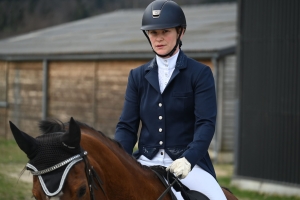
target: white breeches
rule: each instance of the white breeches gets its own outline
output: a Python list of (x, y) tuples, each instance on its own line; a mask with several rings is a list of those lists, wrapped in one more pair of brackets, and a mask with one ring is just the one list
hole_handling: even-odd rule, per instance
[[(180, 180), (182, 183), (186, 185), (189, 189), (199, 191), (204, 194), (211, 200), (226, 200), (226, 198), (221, 188), (215, 178), (210, 174), (201, 168), (197, 165), (195, 165), (191, 172), (190, 172), (186, 178)], [(138, 160), (141, 164), (148, 166), (159, 165), (167, 167), (174, 161), (165, 153), (164, 149), (160, 149), (156, 156), (151, 160), (147, 159), (145, 156), (141, 156)], [(172, 187), (172, 190), (178, 200), (183, 200), (183, 199), (180, 192), (176, 192)]]

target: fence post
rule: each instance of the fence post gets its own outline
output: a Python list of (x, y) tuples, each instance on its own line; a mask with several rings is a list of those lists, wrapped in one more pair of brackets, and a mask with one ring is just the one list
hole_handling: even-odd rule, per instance
[(43, 90), (42, 103), (42, 118), (44, 121), (47, 117), (48, 105), (48, 62), (45, 58), (43, 61), (43, 85), (42, 92)]

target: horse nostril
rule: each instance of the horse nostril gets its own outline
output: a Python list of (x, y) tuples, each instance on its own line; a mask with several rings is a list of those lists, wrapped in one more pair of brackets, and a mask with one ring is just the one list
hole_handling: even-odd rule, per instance
[(78, 197), (81, 197), (85, 195), (86, 191), (86, 186), (81, 186), (78, 191), (77, 194)]

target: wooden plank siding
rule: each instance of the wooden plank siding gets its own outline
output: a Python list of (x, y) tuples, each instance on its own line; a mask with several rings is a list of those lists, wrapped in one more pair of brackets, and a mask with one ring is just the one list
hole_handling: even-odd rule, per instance
[(48, 118), (56, 118), (64, 122), (69, 120), (71, 116), (75, 118), (75, 119), (86, 123), (92, 125), (91, 123), (93, 120), (93, 98), (94, 72), (95, 62), (75, 62), (72, 61), (68, 62), (49, 62), (48, 68), (49, 72), (48, 83), (49, 81), (48, 90)]
[(0, 61), (0, 101), (4, 102), (5, 100), (6, 102), (6, 68), (7, 62)]
[[(92, 60), (90, 61), (48, 61), (48, 89), (47, 94), (48, 98), (47, 113), (47, 118), (56, 119), (66, 122), (72, 117), (89, 125), (111, 137), (113, 137), (115, 131), (115, 127), (121, 114), (128, 77), (130, 70), (139, 66), (147, 62), (149, 60), (139, 60), (135, 61), (129, 60), (107, 61)], [(7, 115), (5, 118), (5, 108), (0, 109), (0, 118), (7, 122), (10, 120), (15, 123), (18, 127), (32, 136), (36, 136), (39, 134), (37, 126), (38, 121), (42, 119), (42, 97), (43, 93), (42, 89), (43, 77), (43, 62), (22, 62), (9, 62), (8, 91), (8, 100), (9, 106), (7, 109)], [(213, 68), (210, 60), (201, 60), (201, 62)], [(2, 135), (8, 134), (9, 138), (13, 137), (8, 129), (7, 133), (1, 132)], [(1, 64), (0, 71), (3, 68)]]
[[(0, 62), (0, 102), (5, 103), (6, 101), (6, 64), (8, 63), (1, 61)], [(5, 137), (6, 123), (6, 108), (0, 106), (0, 137)]]
[(224, 58), (223, 69), (223, 89), (222, 94), (223, 92), (222, 113), (222, 136), (221, 151), (228, 151), (232, 152), (234, 147), (234, 138), (236, 114), (236, 107), (235, 103), (236, 95), (236, 56), (232, 55), (233, 56), (228, 56)]
[[(7, 99), (8, 101), (7, 114), (5, 122), (11, 121), (15, 124), (22, 130), (34, 136), (38, 136), (37, 125), (39, 119), (40, 121), (42, 114), (42, 62), (9, 62), (8, 69), (8, 84)], [(8, 138), (12, 138), (10, 131), (6, 129)]]
[(97, 80), (98, 86), (96, 89), (97, 112), (97, 120), (96, 118), (97, 127), (106, 127), (102, 130), (112, 136), (114, 135), (116, 125), (118, 121), (123, 107), (125, 91), (126, 89), (129, 72), (130, 70), (139, 66), (148, 61), (124, 61), (102, 62), (98, 62), (97, 75)]
[(114, 133), (116, 124), (120, 116), (123, 105), (125, 91), (127, 83), (127, 79), (130, 69), (135, 68), (146, 61), (78, 61), (76, 62), (71, 61), (67, 62), (49, 62), (49, 85), (48, 118), (56, 118), (62, 121), (67, 121), (73, 116), (75, 119), (86, 123), (112, 137)]

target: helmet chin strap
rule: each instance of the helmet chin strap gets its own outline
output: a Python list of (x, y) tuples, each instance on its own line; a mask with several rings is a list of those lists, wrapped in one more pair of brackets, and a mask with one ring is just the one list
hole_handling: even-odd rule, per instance
[(173, 49), (168, 53), (164, 55), (158, 54), (153, 48), (150, 40), (148, 35), (147, 34), (145, 30), (143, 30), (144, 35), (145, 35), (149, 42), (151, 47), (152, 47), (153, 52), (160, 57), (164, 58), (165, 57), (169, 56), (171, 57), (174, 53), (176, 51), (178, 44), (180, 49), (182, 45), (182, 40), (181, 42), (180, 37), (183, 31), (183, 28), (182, 28), (178, 37), (176, 41), (176, 43)]

